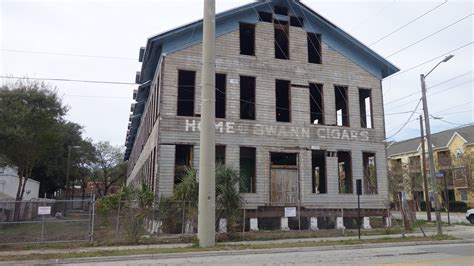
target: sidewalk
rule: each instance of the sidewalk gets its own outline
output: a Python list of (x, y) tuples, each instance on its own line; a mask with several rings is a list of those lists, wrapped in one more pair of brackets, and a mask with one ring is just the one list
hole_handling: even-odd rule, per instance
[[(52, 254), (77, 253), (101, 251), (129, 250), (179, 248), (191, 247), (195, 244), (191, 243), (187, 244), (168, 244), (146, 245), (124, 246), (91, 247), (68, 249), (48, 249), (26, 250), (0, 251), (0, 256), (19, 256), (37, 254)], [(338, 241), (345, 240), (357, 240), (358, 236), (349, 236), (345, 237), (332, 237), (310, 238), (284, 239), (276, 240), (254, 241), (223, 242), (218, 244), (228, 246), (249, 245), (278, 244), (308, 242)], [(474, 242), (474, 238), (468, 232), (474, 235), (474, 230), (469, 226), (459, 226), (459, 225), (445, 230), (445, 233), (462, 238), (464, 242)], [(390, 235), (380, 235), (362, 236), (361, 240), (389, 238), (400, 238), (402, 234), (392, 234)], [(416, 233), (410, 233), (404, 235), (407, 237), (422, 237), (423, 235), (416, 227), (415, 229)], [(434, 228), (423, 228), (427, 236), (432, 236), (436, 234)]]
[[(449, 214), (451, 224), (452, 223), (470, 224), (470, 222), (466, 219), (465, 214), (465, 213), (454, 212)], [(417, 212), (416, 215), (416, 219), (426, 221), (427, 219), (427, 213), (425, 212)], [(399, 211), (391, 211), (393, 217), (397, 219), (401, 219), (401, 212)], [(448, 214), (445, 212), (441, 212), (441, 218), (442, 222), (448, 222)], [(431, 212), (431, 216), (432, 222), (436, 220), (435, 212)]]

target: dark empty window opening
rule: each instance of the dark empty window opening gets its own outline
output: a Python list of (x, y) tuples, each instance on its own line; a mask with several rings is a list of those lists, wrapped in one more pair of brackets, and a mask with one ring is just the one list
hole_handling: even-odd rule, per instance
[(276, 80), (276, 121), (281, 122), (290, 122), (291, 120), (291, 100), (290, 83), (289, 81), (281, 80)]
[(279, 21), (275, 21), (274, 26), (275, 49), (275, 58), (289, 60), (289, 34), (288, 25), (284, 25)]
[(308, 56), (308, 62), (311, 63), (320, 64), (322, 63), (321, 46), (321, 36), (320, 34), (312, 33), (308, 33), (307, 36)]
[(310, 101), (311, 123), (314, 124), (319, 124), (324, 125), (324, 118), (323, 97), (323, 86), (322, 84), (318, 84), (310, 83), (309, 89), (310, 89)]
[(178, 75), (178, 99), (177, 116), (194, 116), (194, 109), (195, 87), (195, 71), (191, 71), (179, 70)]
[(216, 145), (215, 150), (215, 157), (216, 164), (220, 163), (221, 164), (225, 164), (225, 158), (226, 158), (225, 154), (226, 150), (226, 146), (222, 145)]
[(224, 74), (216, 74), (216, 78), (215, 79), (216, 84), (215, 101), (216, 99), (215, 108), (215, 117), (218, 118), (225, 118), (226, 116), (226, 75)]
[(339, 151), (338, 153), (337, 151), (338, 161), (338, 166), (339, 188), (339, 193), (349, 193), (349, 194), (353, 193), (352, 176), (352, 167), (351, 156), (350, 152)]
[(360, 111), (361, 127), (364, 128), (373, 128), (372, 104), (371, 90), (367, 89), (359, 89), (359, 99)]
[(240, 54), (247, 55), (255, 55), (255, 25), (251, 24), (240, 23)]
[(181, 183), (182, 179), (186, 173), (186, 171), (192, 167), (193, 153), (193, 146), (191, 145), (176, 145), (175, 152), (175, 163), (174, 184), (176, 185), (180, 183)]
[(288, 166), (296, 166), (297, 164), (297, 154), (295, 153), (271, 153), (271, 165)]
[(326, 152), (321, 150), (313, 150), (312, 153), (312, 193), (327, 193), (326, 170)]
[(258, 13), (259, 15), (259, 21), (266, 22), (271, 22), (269, 23), (273, 22), (273, 14), (268, 12), (259, 11)]
[(340, 126), (349, 126), (349, 119), (348, 104), (347, 91), (347, 87), (341, 86), (335, 86), (335, 91), (336, 109), (337, 125)]
[(290, 19), (290, 25), (293, 26), (298, 27), (302, 27), (304, 26), (303, 22), (303, 18), (301, 17), (297, 17), (291, 16)]
[(376, 170), (375, 153), (368, 153), (364, 152), (363, 154), (363, 158), (364, 180), (364, 194), (377, 194), (377, 177)]
[(255, 77), (241, 76), (240, 79), (240, 118), (243, 119), (255, 120), (255, 88), (256, 82)]
[(241, 181), (239, 187), (241, 193), (256, 193), (256, 149), (248, 147), (240, 147), (240, 169)]
[(274, 13), (280, 15), (288, 16), (288, 8), (286, 7), (278, 6), (274, 6)]

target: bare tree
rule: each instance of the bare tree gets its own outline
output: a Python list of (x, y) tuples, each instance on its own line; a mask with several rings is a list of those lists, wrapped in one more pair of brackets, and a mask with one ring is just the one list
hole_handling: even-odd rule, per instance
[(99, 142), (94, 144), (95, 150), (95, 161), (91, 164), (92, 168), (91, 180), (94, 184), (100, 197), (107, 195), (109, 188), (114, 185), (125, 179), (126, 173), (126, 168), (125, 164), (123, 160), (124, 154), (121, 148), (113, 146), (108, 142)]

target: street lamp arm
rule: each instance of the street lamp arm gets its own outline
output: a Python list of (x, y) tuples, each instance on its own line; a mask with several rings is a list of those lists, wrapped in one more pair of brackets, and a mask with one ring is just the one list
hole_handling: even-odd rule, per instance
[(425, 79), (433, 70), (437, 68), (440, 64), (448, 61), (454, 57), (454, 55), (450, 54), (452, 55), (447, 56), (441, 61), (437, 64), (425, 75), (424, 74)]

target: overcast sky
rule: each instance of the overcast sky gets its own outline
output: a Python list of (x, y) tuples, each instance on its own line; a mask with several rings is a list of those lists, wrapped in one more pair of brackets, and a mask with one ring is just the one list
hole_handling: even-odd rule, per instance
[[(0, 75), (45, 78), (59, 78), (133, 83), (136, 71), (141, 69), (137, 60), (139, 48), (145, 45), (148, 37), (198, 19), (202, 17), (202, 0), (108, 1), (16, 1), (0, 0), (1, 28)], [(448, 52), (457, 49), (452, 60), (439, 66), (427, 79), (428, 92), (429, 112), (443, 120), (430, 120), (434, 132), (473, 122), (473, 68), (473, 1), (418, 1), (387, 0), (373, 1), (328, 1), (302, 0), (305, 4), (365, 44), (369, 45), (432, 9), (434, 10), (412, 23), (370, 47), (400, 68), (401, 73), (383, 80), (387, 137), (396, 133), (408, 119), (421, 95), (419, 75), (428, 71)], [(48, 81), (57, 87), (60, 95), (70, 108), (68, 119), (85, 127), (85, 136), (97, 140), (107, 140), (116, 145), (124, 145), (132, 94), (135, 85), (102, 84), (56, 81)], [(418, 115), (421, 111), (421, 104), (419, 110), (401, 132), (392, 138), (398, 140), (417, 136), (419, 132)], [(221, 12), (253, 1), (217, 0), (217, 11)], [(441, 57), (411, 70), (409, 69), (437, 57)], [(415, 43), (430, 35), (427, 39)]]

